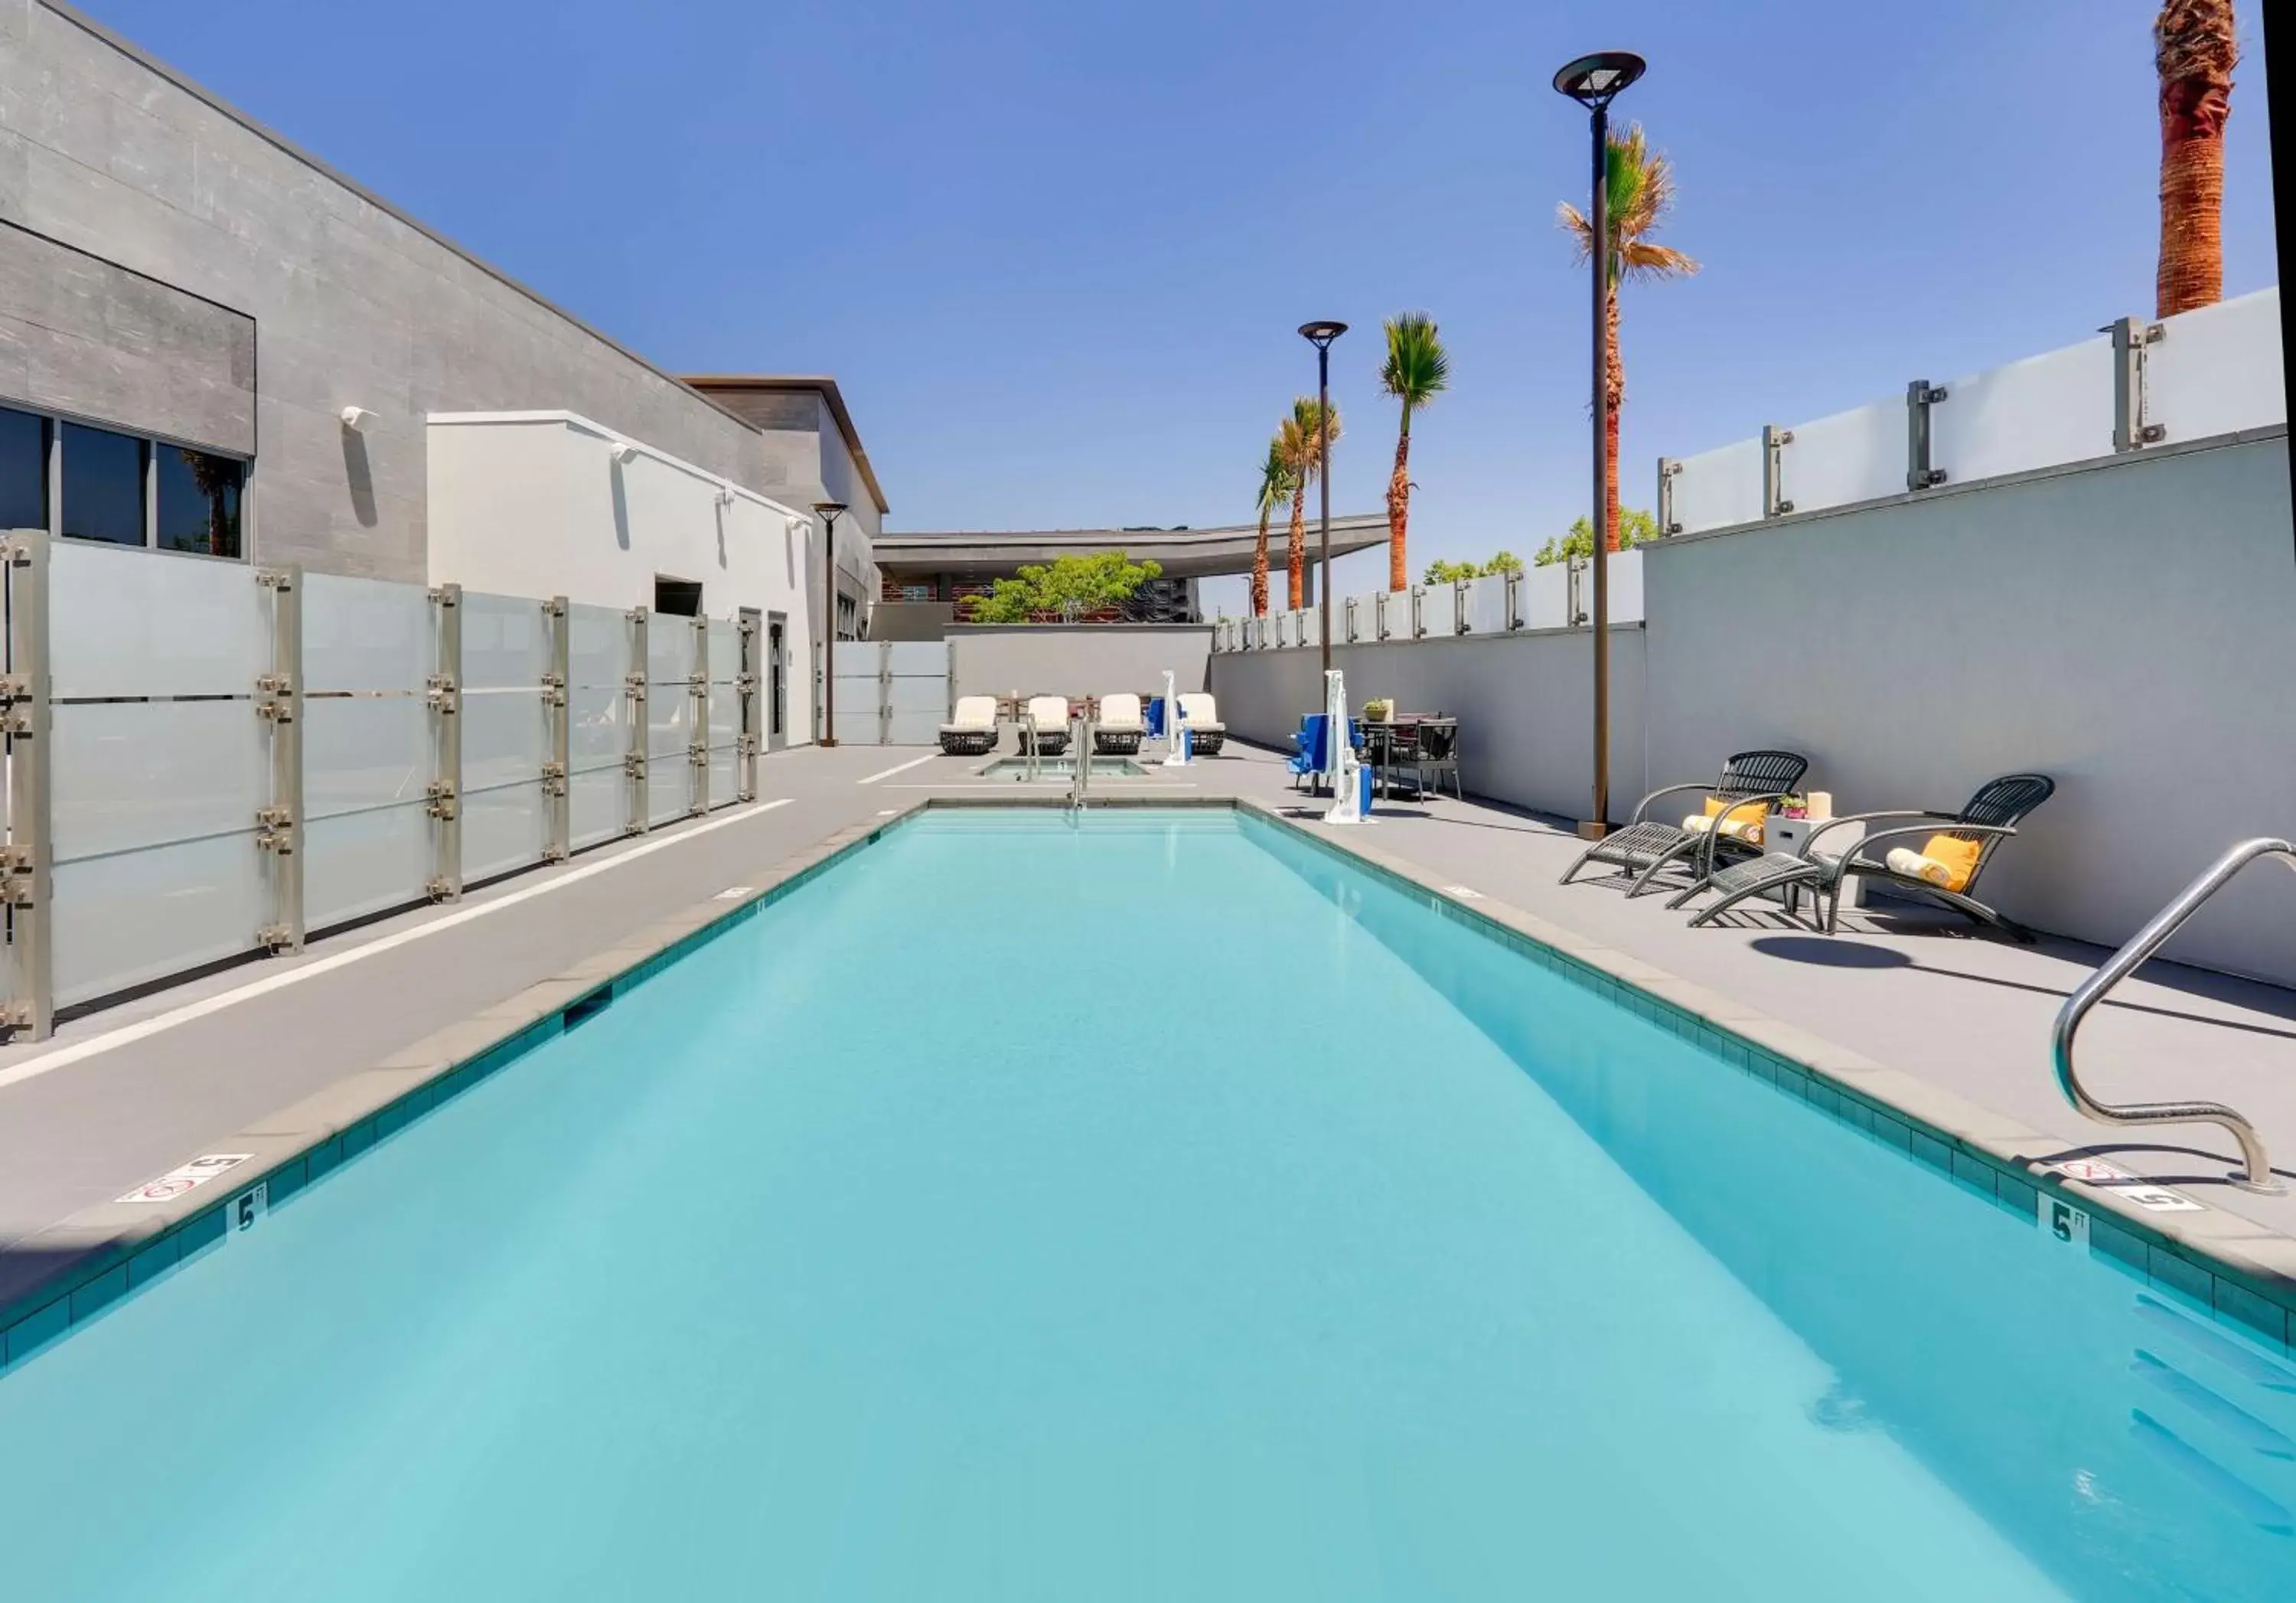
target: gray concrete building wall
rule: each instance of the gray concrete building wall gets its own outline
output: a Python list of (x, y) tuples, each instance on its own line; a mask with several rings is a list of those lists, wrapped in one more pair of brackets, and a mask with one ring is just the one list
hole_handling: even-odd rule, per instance
[(947, 629), (953, 695), (1062, 695), (1076, 696), (1120, 693), (1161, 694), (1165, 670), (1174, 671), (1177, 686), (1183, 692), (1205, 689), (1211, 630), (1209, 625), (1101, 624), (956, 625)]
[[(1452, 714), (1460, 719), (1460, 780), (1466, 793), (1575, 819), (1592, 810), (1592, 631), (1578, 629), (1334, 645), (1332, 665), (1345, 673), (1351, 706), (1376, 698), (1391, 698), (1403, 711)], [(1214, 654), (1210, 662), (1210, 686), (1232, 735), (1287, 750), (1303, 715), (1323, 710), (1320, 651), (1312, 647)], [(1611, 800), (1614, 818), (1624, 818), (1645, 789), (1643, 716), (1645, 634), (1642, 625), (1620, 625), (1611, 629)]]
[[(39, 274), (54, 250), (24, 229), (202, 300), (153, 299), (135, 278), (87, 286), (85, 312), (111, 321), (164, 313), (146, 349), (186, 353), (175, 366), (197, 379), (213, 368), (203, 333), (212, 301), (257, 324), (256, 468), (248, 501), (251, 548), (267, 561), (299, 560), (316, 570), (417, 581), (425, 579), (425, 416), (429, 412), (568, 408), (770, 496), (775, 492), (760, 435), (710, 401), (459, 251), (214, 100), (57, 0), (0, 0), (0, 280)], [(49, 381), (0, 362), (3, 399), (81, 413), (87, 379)], [(100, 419), (159, 432), (176, 405), (146, 370)], [(339, 415), (348, 405), (377, 415), (363, 435), (344, 430)]]

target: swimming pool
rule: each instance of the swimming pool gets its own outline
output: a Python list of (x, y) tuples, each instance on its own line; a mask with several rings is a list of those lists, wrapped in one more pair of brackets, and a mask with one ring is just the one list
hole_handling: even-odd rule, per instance
[(0, 1594), (14, 1599), (1025, 1598), (2284, 1599), (2296, 1569), (2296, 1369), (1849, 1128), (1277, 826), (1226, 812), (932, 812), (902, 825), (0, 1378)]

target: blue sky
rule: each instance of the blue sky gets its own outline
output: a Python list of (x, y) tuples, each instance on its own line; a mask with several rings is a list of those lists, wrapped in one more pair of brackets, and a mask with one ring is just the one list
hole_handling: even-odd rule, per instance
[[(1554, 66), (1589, 48), (1635, 48), (1652, 66), (1620, 104), (1677, 162), (1682, 199), (1665, 236), (1705, 264), (1695, 280), (1628, 292), (1624, 480), (1631, 505), (1648, 505), (1652, 459), (1710, 447), (2081, 338), (2116, 316), (2152, 310), (2158, 148), (2146, 0), (1930, 0), (1916, 5), (1617, 0), (1597, 4), (1168, 0), (1119, 4), (404, 0), (385, 11), (287, 0), (81, 0), (91, 12), (541, 292), (672, 369), (827, 371), (840, 377), (902, 529), (1214, 523), (1247, 519), (1264, 438), (1315, 370), (1297, 324), (1326, 316), (1357, 325), (1334, 351), (1334, 389), (1348, 426), (1334, 473), (1334, 511), (1377, 508), (1393, 447), (1394, 409), (1376, 390), (1379, 319), (1405, 308), (1433, 312), (1454, 353), (1454, 388), (1414, 425), (1414, 560), (1533, 548), (1582, 509), (1587, 476), (1585, 281), (1553, 218), (1557, 200), (1584, 198), (1585, 116), (1547, 86)], [(2227, 294), (2276, 283), (2259, 0), (2245, 0), (2225, 217)], [(1340, 566), (1345, 590), (1378, 583), (1384, 559), (1368, 553)]]

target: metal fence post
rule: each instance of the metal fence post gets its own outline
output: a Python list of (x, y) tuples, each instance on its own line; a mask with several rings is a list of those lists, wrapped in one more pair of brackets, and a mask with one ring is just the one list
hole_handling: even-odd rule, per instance
[(0, 863), (0, 887), (4, 887), (9, 944), (12, 949), (12, 982), (4, 1020), (14, 1036), (38, 1041), (53, 1032), (53, 864), (51, 741), (48, 641), (49, 536), (42, 530), (17, 530), (7, 536), (5, 546), (7, 618), (6, 674), (0, 680), (0, 731), (4, 731), (7, 757), (6, 843)]
[(2112, 340), (2115, 391), (2114, 452), (2130, 452), (2165, 439), (2165, 426), (2147, 422), (2146, 348), (2166, 337), (2164, 325), (2128, 316), (2105, 326)]
[(1468, 580), (1456, 579), (1453, 582), (1454, 593), (1454, 615), (1453, 634), (1470, 633), (1468, 591)]
[(1669, 536), (1681, 532), (1681, 525), (1674, 514), (1674, 481), (1680, 473), (1683, 465), (1678, 459), (1660, 456), (1657, 467), (1656, 522), (1660, 536)]
[(694, 668), (688, 679), (691, 739), (689, 744), (689, 761), (693, 778), (689, 788), (689, 813), (697, 816), (707, 811), (709, 805), (709, 659), (708, 619), (699, 614), (690, 621), (694, 645)]
[(624, 763), (629, 802), (627, 834), (647, 833), (650, 815), (647, 763), (648, 736), (649, 610), (642, 605), (630, 609), (625, 616), (631, 625), (632, 668), (625, 676), (626, 703), (630, 716)]
[(301, 570), (299, 563), (258, 571), (257, 582), (272, 595), (273, 645), (271, 670), (257, 678), (255, 711), (271, 727), (271, 803), (258, 810), (258, 845), (269, 855), (273, 896), (273, 921), (257, 932), (257, 941), (275, 952), (299, 952), (305, 942), (304, 858)]
[(570, 613), (567, 597), (560, 595), (543, 604), (550, 662), (543, 676), (543, 705), (551, 754), (543, 768), (543, 785), (548, 827), (545, 860), (560, 861), (570, 857)]
[(1783, 483), (1783, 448), (1793, 440), (1793, 432), (1765, 423), (1761, 434), (1763, 484), (1762, 498), (1763, 511), (1761, 515), (1766, 519), (1776, 517), (1793, 511), (1793, 503), (1784, 497)]
[(434, 663), (425, 688), (432, 739), (432, 778), (428, 787), (428, 814), (433, 820), (433, 872), (425, 887), (433, 901), (457, 900), (463, 893), (460, 799), (462, 772), (461, 709), (463, 667), (462, 586), (449, 582), (429, 588), (433, 622)]
[(744, 803), (756, 800), (757, 773), (761, 729), (758, 661), (760, 629), (758, 618), (753, 612), (744, 611), (739, 617), (737, 634), (738, 652), (735, 683), (739, 720), (736, 762), (737, 799)]
[(893, 693), (890, 641), (877, 642), (879, 657), (878, 695), (878, 743), (881, 746), (890, 744)]
[(1423, 599), (1423, 588), (1414, 585), (1408, 590), (1409, 604), (1409, 636), (1414, 639), (1423, 637), (1424, 631)]
[(1523, 621), (1520, 603), (1523, 573), (1519, 568), (1505, 571), (1503, 585), (1504, 629), (1510, 632), (1521, 627)]
[(1947, 473), (1932, 466), (1932, 432), (1931, 407), (1948, 399), (1946, 387), (1932, 387), (1925, 379), (1910, 382), (1906, 394), (1908, 443), (1907, 490), (1914, 493), (1946, 482)]
[(1574, 556), (1568, 559), (1566, 569), (1566, 627), (1578, 627), (1589, 621), (1584, 604), (1585, 579), (1588, 559)]

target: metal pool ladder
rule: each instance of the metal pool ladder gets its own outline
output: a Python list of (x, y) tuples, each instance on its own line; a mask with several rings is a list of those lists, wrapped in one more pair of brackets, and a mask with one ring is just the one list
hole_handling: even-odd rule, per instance
[(2239, 843), (2228, 850), (2073, 991), (2055, 1018), (2052, 1047), (2057, 1082), (2075, 1109), (2099, 1122), (2127, 1126), (2191, 1122), (2214, 1122), (2229, 1131), (2240, 1145), (2245, 1171), (2231, 1183), (2251, 1192), (2278, 1196), (2286, 1188), (2273, 1178), (2265, 1145), (2248, 1119), (2229, 1106), (2202, 1101), (2107, 1106), (2092, 1097), (2079, 1082), (2073, 1055), (2075, 1035), (2087, 1013), (2117, 984), (2152, 955), (2207, 900), (2251, 862), (2261, 857), (2276, 857), (2296, 871), (2296, 845), (2285, 840), (2260, 837)]
[(1038, 745), (1038, 728), (1033, 711), (1024, 703), (1018, 713), (1026, 760), (1025, 779), (1032, 784), (1039, 778), (1040, 762)]
[(1089, 785), (1090, 760), (1095, 721), (1089, 714), (1080, 713), (1070, 720), (1071, 775), (1067, 806), (1071, 818), (1085, 810)]

